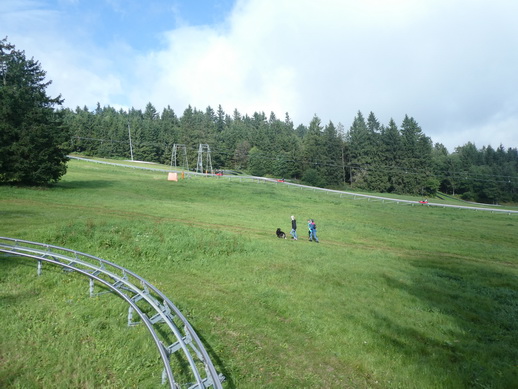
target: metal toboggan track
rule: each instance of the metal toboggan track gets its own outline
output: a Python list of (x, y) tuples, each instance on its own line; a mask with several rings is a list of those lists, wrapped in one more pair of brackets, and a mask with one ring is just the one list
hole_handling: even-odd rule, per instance
[[(225, 377), (217, 372), (208, 354), (195, 331), (176, 306), (161, 292), (151, 284), (136, 274), (116, 264), (94, 256), (58, 246), (4, 237), (0, 237), (0, 252), (10, 255), (35, 259), (38, 263), (37, 272), (41, 276), (43, 263), (48, 263), (59, 266), (65, 271), (78, 273), (89, 278), (89, 292), (91, 296), (112, 292), (120, 297), (128, 303), (128, 327), (141, 323), (147, 327), (155, 343), (164, 366), (162, 374), (162, 384), (168, 384), (170, 388), (186, 388), (191, 389), (214, 388), (221, 388)], [(190, 371), (187, 378), (185, 373), (175, 375), (170, 358), (178, 352), (188, 363)], [(96, 285), (100, 286), (103, 291), (95, 292)], [(140, 321), (134, 321), (134, 314), (139, 315)], [(172, 344), (170, 339), (177, 339)]]

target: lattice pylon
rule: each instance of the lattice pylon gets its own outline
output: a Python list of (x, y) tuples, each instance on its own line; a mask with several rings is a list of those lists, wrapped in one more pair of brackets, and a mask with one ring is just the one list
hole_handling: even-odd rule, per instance
[(173, 147), (172, 152), (171, 163), (171, 167), (173, 167), (173, 162), (176, 169), (177, 165), (177, 156), (178, 148), (179, 148), (184, 151), (183, 152), (183, 160), (185, 169), (188, 170), (188, 161), (187, 156), (186, 145), (184, 144), (174, 144)]
[(203, 173), (204, 172), (203, 165), (203, 153), (205, 150), (206, 154), (206, 168), (208, 172), (209, 170), (211, 174), (213, 174), (213, 170), (211, 160), (211, 155), (210, 148), (208, 144), (200, 144), (199, 147), (198, 155), (197, 170), (195, 171)]

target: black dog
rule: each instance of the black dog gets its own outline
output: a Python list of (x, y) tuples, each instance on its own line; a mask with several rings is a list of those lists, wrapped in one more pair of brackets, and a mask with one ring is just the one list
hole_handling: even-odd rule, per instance
[(277, 228), (276, 233), (277, 237), (280, 238), (287, 239), (286, 235), (283, 231), (282, 232), (280, 228)]

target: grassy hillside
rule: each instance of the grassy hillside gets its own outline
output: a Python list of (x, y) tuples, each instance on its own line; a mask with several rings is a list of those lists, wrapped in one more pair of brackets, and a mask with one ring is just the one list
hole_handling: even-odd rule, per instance
[[(201, 177), (169, 183), (165, 173), (136, 170), (71, 160), (66, 177), (52, 189), (0, 187), (0, 235), (54, 244), (95, 255), (131, 269), (161, 289), (181, 309), (203, 339), (218, 370), (227, 376), (226, 388), (466, 388), (518, 388), (518, 216), (354, 200), (283, 185)], [(0, 388), (44, 387), (154, 387), (160, 380), (161, 366), (155, 349), (143, 327), (127, 328), (125, 304), (110, 294), (89, 299), (87, 279), (46, 267), (41, 277), (36, 276), (35, 263), (25, 259), (0, 257), (0, 326)], [(290, 215), (297, 216), (300, 241), (276, 239), (275, 228), (290, 231)], [(316, 219), (320, 244), (307, 242), (307, 218)]]

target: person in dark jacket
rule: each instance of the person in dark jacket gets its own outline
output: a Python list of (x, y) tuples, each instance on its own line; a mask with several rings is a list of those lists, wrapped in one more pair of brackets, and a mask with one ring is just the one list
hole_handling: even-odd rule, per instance
[(296, 229), (297, 229), (297, 226), (295, 217), (292, 214), (291, 219), (292, 228), (290, 232), (293, 240), (298, 240)]

